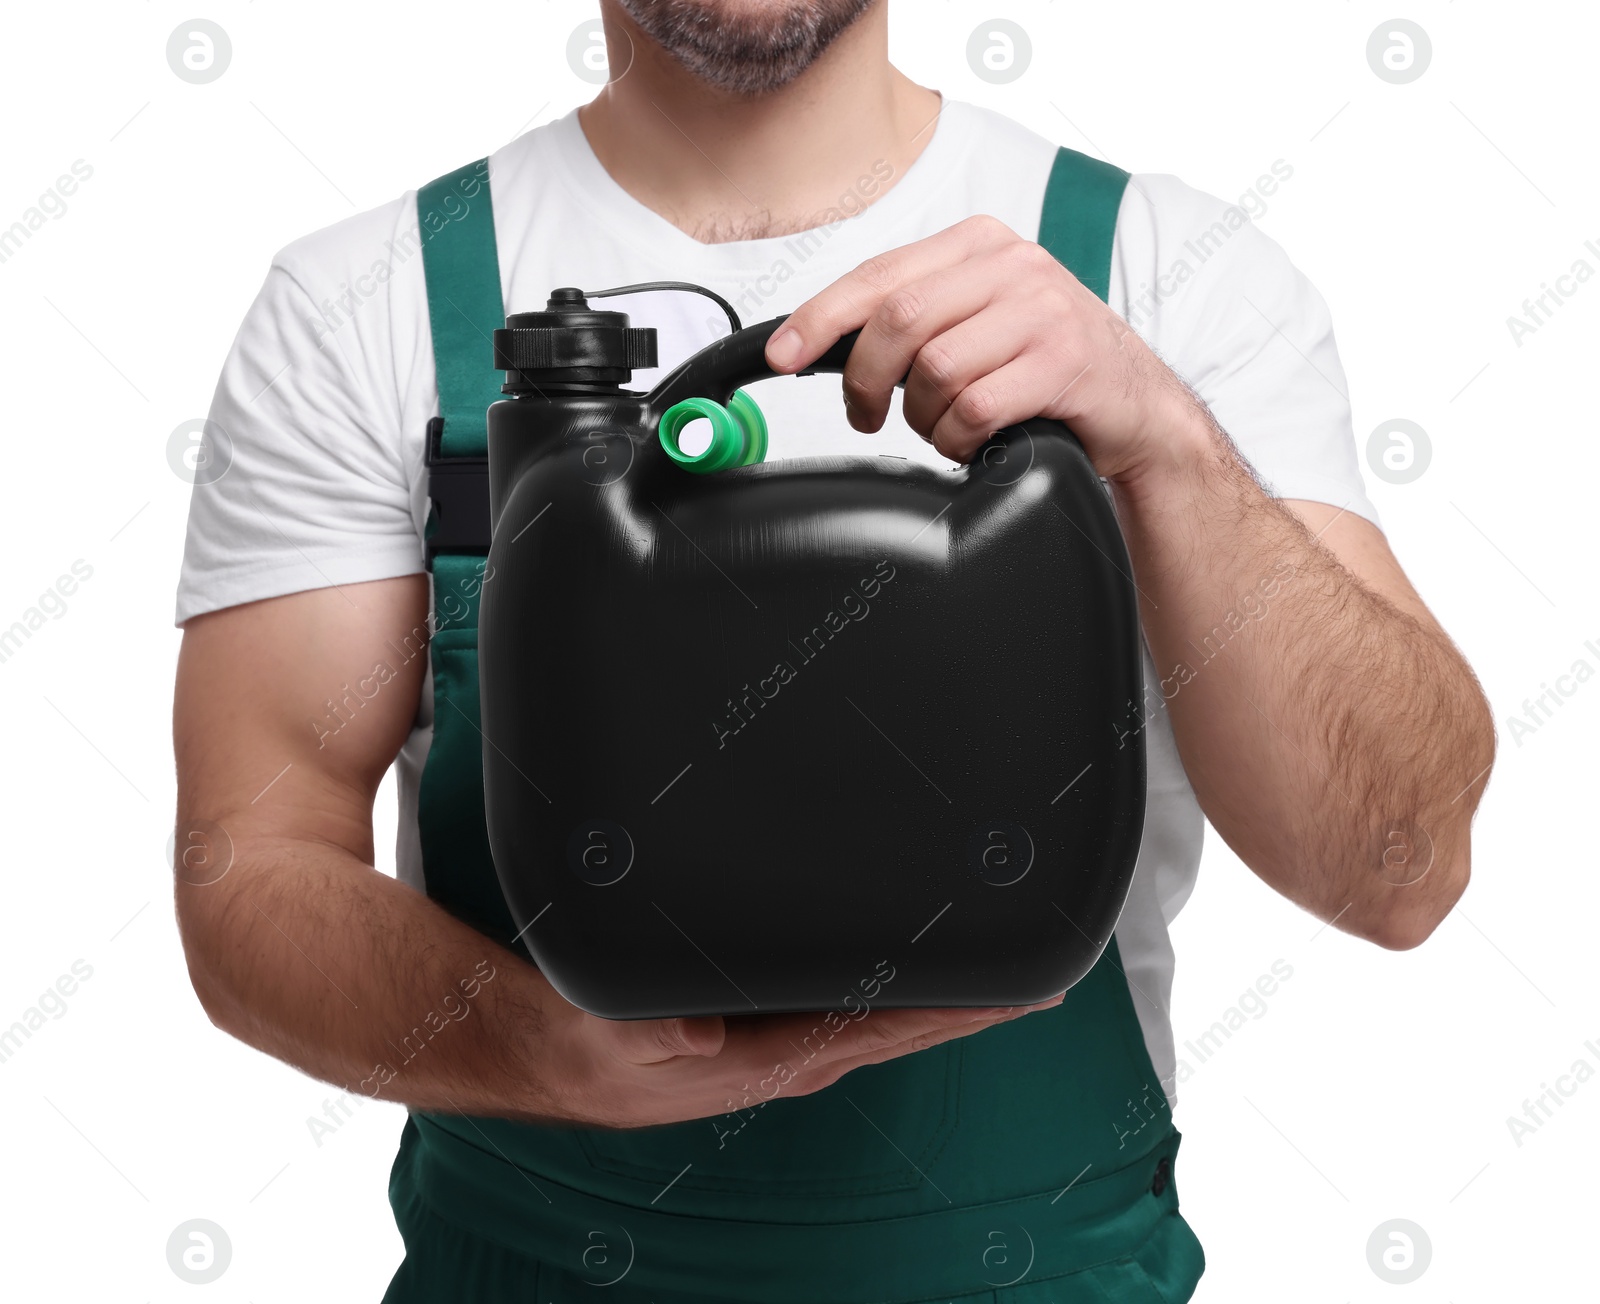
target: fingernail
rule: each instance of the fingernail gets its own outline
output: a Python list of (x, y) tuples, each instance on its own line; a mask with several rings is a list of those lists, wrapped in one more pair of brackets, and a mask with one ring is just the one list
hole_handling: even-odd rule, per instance
[(782, 368), (792, 365), (799, 357), (802, 347), (802, 341), (797, 331), (786, 328), (770, 339), (766, 351), (768, 362), (775, 368)]

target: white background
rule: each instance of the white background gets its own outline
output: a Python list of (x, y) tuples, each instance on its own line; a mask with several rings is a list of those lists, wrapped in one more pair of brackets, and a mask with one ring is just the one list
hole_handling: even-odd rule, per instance
[[(1502, 753), (1476, 826), (1474, 881), (1460, 908), (1420, 950), (1390, 955), (1320, 925), (1261, 886), (1213, 837), (1194, 898), (1176, 926), (1179, 1054), (1280, 958), (1294, 976), (1181, 1090), (1183, 1207), (1209, 1250), (1200, 1300), (1456, 1301), (1595, 1296), (1593, 1159), (1600, 1132), (1600, 1078), (1585, 1084), (1519, 1147), (1505, 1121), (1581, 1058), (1600, 1069), (1600, 1003), (1593, 974), (1596, 681), (1519, 745), (1509, 719), (1579, 658), (1600, 669), (1593, 366), (1600, 285), (1591, 282), (1519, 348), (1505, 319), (1600, 240), (1592, 66), (1600, 28), (1593, 6), (1412, 1), (1400, 12), (1432, 35), (1433, 65), (1412, 85), (1385, 84), (1366, 63), (1368, 34), (1397, 13), (1385, 3), (894, 3), (894, 58), (920, 82), (1000, 110), (1063, 143), (1235, 199), (1280, 157), (1295, 169), (1261, 221), (1330, 299), (1361, 441), (1391, 417), (1418, 421), (1432, 437), (1432, 464), (1410, 485), (1368, 479), (1397, 554), (1485, 681), (1501, 731)], [(567, 36), (594, 11), (587, 3), (474, 3), (411, 13), (390, 4), (216, 1), (202, 11), (160, 0), (144, 4), (7, 4), (0, 46), (0, 104), (6, 127), (0, 229), (17, 219), (79, 158), (94, 174), (0, 271), (7, 564), (0, 568), (0, 628), (19, 617), (78, 558), (94, 567), (65, 610), (0, 666), (8, 840), (0, 945), (0, 1026), (8, 1026), (80, 958), (94, 973), (0, 1070), (6, 1128), (0, 1275), (8, 1299), (378, 1300), (401, 1252), (384, 1194), (401, 1112), (370, 1103), (318, 1146), (306, 1122), (336, 1093), (213, 1031), (189, 989), (170, 907), (172, 604), (189, 488), (166, 460), (173, 428), (204, 414), (225, 349), (275, 250), (297, 236), (390, 198), (589, 98), (566, 62)], [(996, 16), (1020, 22), (1033, 38), (1033, 65), (1010, 85), (980, 81), (965, 62), (968, 34)], [(232, 66), (211, 85), (185, 84), (166, 64), (168, 34), (198, 12), (231, 34)], [(208, 1287), (182, 1283), (166, 1264), (168, 1235), (191, 1217), (216, 1221), (233, 1244), (229, 1270)], [(1389, 1286), (1367, 1264), (1368, 1235), (1391, 1217), (1415, 1221), (1431, 1239), (1432, 1264), (1414, 1285)], [(379, 848), (393, 845), (392, 790), (379, 799)]]

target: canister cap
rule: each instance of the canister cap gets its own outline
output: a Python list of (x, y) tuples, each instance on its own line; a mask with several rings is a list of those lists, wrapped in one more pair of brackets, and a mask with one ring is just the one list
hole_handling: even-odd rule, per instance
[(545, 310), (509, 315), (505, 328), (492, 332), (496, 366), (507, 372), (504, 393), (520, 393), (548, 384), (599, 384), (621, 385), (631, 380), (633, 370), (658, 366), (656, 329), (631, 327), (626, 313), (590, 309), (585, 292), (573, 286), (552, 290)]

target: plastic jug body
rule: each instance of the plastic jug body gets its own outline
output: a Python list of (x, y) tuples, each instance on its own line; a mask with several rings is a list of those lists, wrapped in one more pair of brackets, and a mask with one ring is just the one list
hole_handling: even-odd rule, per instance
[(500, 883), (530, 953), (559, 992), (590, 1013), (619, 1018), (840, 1009), (858, 1000), (877, 1006), (991, 1006), (1037, 1001), (1067, 989), (1092, 967), (1110, 938), (1130, 884), (1145, 812), (1145, 754), (1134, 711), (1143, 694), (1141, 644), (1130, 562), (1108, 498), (1082, 448), (1058, 423), (1038, 420), (1001, 432), (970, 466), (947, 472), (888, 457), (809, 458), (693, 476), (663, 456), (655, 437), (662, 401), (645, 394), (545, 391), (495, 404), (489, 422), (493, 541), (483, 593), (479, 653), (487, 826)]

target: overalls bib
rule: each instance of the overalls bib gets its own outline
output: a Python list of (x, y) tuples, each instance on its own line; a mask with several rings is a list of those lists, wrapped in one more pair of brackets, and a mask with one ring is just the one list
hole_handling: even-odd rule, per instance
[[(1173, 1170), (1179, 1139), (1149, 1057), (1114, 939), (1098, 964), (1055, 1008), (848, 1075), (809, 1097), (738, 1100), (727, 1115), (641, 1130), (570, 1129), (414, 1111), (406, 1121), (389, 1193), (408, 1252), (385, 1301), (651, 1304), (738, 1300), (750, 1304), (904, 1304), (911, 1301), (1143, 1301), (1170, 1304), (1189, 1299), (1205, 1265), (1199, 1243), (1179, 1213)], [(477, 666), (477, 615), (488, 541), (486, 408), (500, 397), (488, 337), (505, 319), (485, 160), (425, 186), (418, 197), (441, 416), (430, 423), (433, 738), (420, 783), (419, 819), (427, 894), (500, 944), (516, 948), (515, 928), (496, 879), (485, 828)], [(1039, 241), (1104, 300), (1117, 215), (1128, 174), (1065, 148), (1056, 157), (1043, 204)]]

